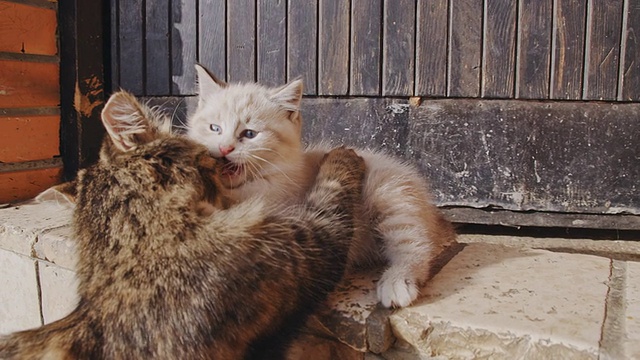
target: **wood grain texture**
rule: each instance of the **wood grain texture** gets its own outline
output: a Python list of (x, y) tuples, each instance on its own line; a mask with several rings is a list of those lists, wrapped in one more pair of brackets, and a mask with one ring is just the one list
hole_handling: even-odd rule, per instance
[(482, 2), (471, 0), (460, 0), (450, 2), (450, 22), (448, 78), (448, 97), (478, 97), (480, 93), (481, 54), (482, 46)]
[(415, 38), (415, 26), (416, 4), (414, 0), (384, 0), (383, 47), (383, 57), (382, 90), (382, 95), (401, 96), (412, 96), (414, 91)]
[(226, 20), (225, 16), (226, 8), (226, 0), (199, 0), (198, 14), (199, 18), (198, 24), (199, 54), (198, 62), (202, 64), (220, 79), (226, 80), (226, 50), (225, 46), (226, 38)]
[(272, 86), (281, 85), (286, 82), (286, 54), (287, 50), (286, 41), (286, 1), (258, 0), (257, 31), (257, 81), (265, 85)]
[(56, 116), (35, 116), (13, 117), (0, 117), (0, 141), (3, 145), (0, 148), (0, 163), (18, 162), (47, 159), (52, 158), (60, 153), (59, 147), (60, 143), (60, 115)]
[(56, 34), (57, 22), (56, 11), (52, 9), (39, 8), (31, 6), (4, 1), (0, 1), (0, 51), (27, 54), (54, 55), (58, 54)]
[(238, 82), (255, 81), (256, 65), (256, 39), (255, 35), (256, 27), (256, 5), (254, 0), (235, 0), (233, 1), (227, 1), (227, 81), (234, 82)]
[(346, 0), (320, 0), (319, 7), (318, 60), (318, 95), (345, 95), (348, 93), (349, 67), (349, 29), (350, 1)]
[(622, 89), (620, 89), (620, 100), (627, 101), (640, 101), (640, 3), (636, 1), (626, 1), (627, 9), (625, 9), (627, 18), (626, 27), (623, 32), (625, 47), (625, 56), (623, 60), (622, 83)]
[(416, 163), (431, 182), (435, 198), (440, 205), (483, 207), (489, 206), (518, 211), (534, 210), (601, 214), (626, 211), (632, 214), (640, 214), (640, 194), (637, 183), (640, 172), (637, 162), (640, 146), (636, 138), (639, 130), (640, 104), (629, 104), (594, 102), (547, 102), (508, 100), (461, 100), (447, 99), (423, 101), (420, 107), (410, 107), (408, 139), (405, 144), (408, 160)]
[(586, 59), (583, 98), (587, 100), (616, 100), (617, 93), (622, 17), (622, 0), (590, 0), (589, 3), (587, 31), (588, 36), (586, 46), (587, 50)]
[(196, 74), (195, 65), (197, 58), (197, 27), (196, 0), (171, 0), (172, 14), (171, 18), (172, 22), (171, 49), (172, 62), (171, 71), (172, 84), (171, 91), (172, 95), (188, 95), (195, 94), (196, 82)]
[(145, 95), (167, 95), (171, 94), (171, 70), (170, 65), (171, 59), (169, 39), (170, 32), (169, 27), (169, 0), (146, 1), (145, 30), (145, 46), (147, 59), (145, 69), (146, 73), (145, 80)]
[(287, 81), (300, 77), (304, 81), (304, 95), (313, 95), (317, 94), (317, 84), (318, 62), (317, 52), (318, 46), (318, 0), (288, 0), (288, 14), (287, 19), (288, 23), (287, 38)]
[(145, 61), (142, 49), (144, 49), (144, 32), (142, 19), (144, 18), (143, 0), (118, 1), (119, 10), (118, 15), (119, 25), (118, 23), (119, 45), (118, 51), (119, 59), (119, 87), (129, 91), (136, 95), (144, 95), (144, 87)]
[(416, 38), (416, 64), (415, 95), (437, 97), (445, 96), (447, 91), (447, 69), (448, 37), (448, 0), (434, 0), (432, 1), (417, 1)]
[(555, 27), (555, 34), (552, 43), (552, 60), (550, 94), (551, 99), (566, 99), (577, 100), (582, 98), (583, 72), (584, 66), (585, 24), (587, 5), (587, 0), (556, 0), (556, 5), (553, 16)]
[(517, 73), (516, 98), (531, 99), (549, 99), (550, 54), (551, 48), (553, 0), (521, 0), (519, 10), (519, 36), (520, 42), (517, 60)]
[(352, 0), (351, 17), (351, 53), (350, 84), (350, 95), (380, 95), (381, 51), (382, 25), (381, 15), (382, 9), (382, 0)]
[(408, 137), (408, 124), (409, 106), (405, 100), (393, 99), (387, 99), (379, 97), (356, 97), (354, 98), (303, 98), (301, 109), (303, 120), (303, 137), (306, 142), (314, 143), (320, 139), (336, 146), (343, 145), (379, 150), (402, 157), (407, 149), (404, 145)]
[(517, 2), (510, 0), (494, 0), (485, 3), (486, 9), (485, 27), (483, 47), (482, 96), (488, 98), (512, 98), (514, 95), (515, 73), (516, 33), (516, 21), (517, 15), (516, 8)]
[[(109, 22), (108, 26), (110, 26), (109, 43), (108, 49), (109, 53), (108, 59), (105, 60), (105, 66), (110, 67), (110, 74), (106, 74), (105, 79), (105, 84), (109, 91), (120, 88), (120, 58), (119, 54), (120, 50), (119, 35), (120, 30), (119, 27), (119, 7), (117, 0), (113, 0), (109, 10)], [(105, 51), (107, 48), (105, 45)]]

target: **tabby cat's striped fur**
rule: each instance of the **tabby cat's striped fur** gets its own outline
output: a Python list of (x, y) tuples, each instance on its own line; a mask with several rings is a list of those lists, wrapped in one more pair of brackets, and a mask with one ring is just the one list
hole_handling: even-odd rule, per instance
[(212, 359), (281, 358), (292, 333), (327, 295), (342, 277), (349, 246), (344, 240), (352, 237), (364, 171), (363, 160), (352, 151), (341, 148), (331, 152), (324, 158), (314, 185), (297, 207), (275, 212), (260, 198), (226, 208), (219, 184), (218, 164), (205, 147), (192, 141), (159, 131), (150, 122), (153, 113), (125, 92), (112, 95), (103, 112), (103, 121), (109, 133), (97, 164), (80, 172), (75, 183), (77, 192), (74, 219), (78, 251), (79, 305), (68, 317), (39, 328), (9, 335), (0, 340), (0, 359)]

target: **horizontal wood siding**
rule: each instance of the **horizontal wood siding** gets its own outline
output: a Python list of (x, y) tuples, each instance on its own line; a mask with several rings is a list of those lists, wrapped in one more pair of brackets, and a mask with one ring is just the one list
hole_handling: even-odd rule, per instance
[(269, 85), (280, 84), (298, 77), (305, 81), (305, 95), (465, 97), (474, 98), (638, 101), (640, 80), (639, 48), (637, 34), (640, 27), (640, 10), (635, 2), (620, 0), (531, 0), (509, 1), (442, 0), (432, 1), (410, 0), (326, 0), (232, 1), (210, 0), (130, 0), (117, 2), (116, 40), (113, 51), (120, 61), (114, 65), (113, 83), (144, 96), (192, 95), (195, 91), (193, 63), (199, 62), (208, 67), (218, 76), (229, 81), (258, 81)]

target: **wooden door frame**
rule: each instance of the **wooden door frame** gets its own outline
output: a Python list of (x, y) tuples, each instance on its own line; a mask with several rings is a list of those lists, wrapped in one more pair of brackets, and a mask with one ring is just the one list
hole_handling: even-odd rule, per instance
[(64, 180), (69, 180), (75, 177), (78, 170), (94, 162), (97, 158), (104, 130), (101, 124), (100, 115), (110, 84), (104, 82), (110, 77), (105, 76), (105, 61), (109, 48), (105, 42), (109, 40), (108, 33), (108, 20), (110, 1), (104, 0), (61, 0), (58, 4), (60, 72), (60, 111), (61, 115), (60, 148), (64, 166)]

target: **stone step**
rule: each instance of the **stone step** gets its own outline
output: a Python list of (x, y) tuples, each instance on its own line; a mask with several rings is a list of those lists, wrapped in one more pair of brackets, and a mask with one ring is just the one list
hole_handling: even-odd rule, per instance
[[(313, 317), (291, 353), (290, 359), (610, 359), (640, 359), (640, 262), (640, 243), (565, 239), (536, 239), (516, 237), (495, 237), (484, 235), (461, 235), (462, 246), (423, 289), (421, 297), (410, 307), (392, 310), (383, 308), (376, 301), (375, 286), (380, 270), (348, 276), (332, 295), (325, 308)], [(70, 226), (70, 212), (65, 208), (49, 204), (27, 204), (0, 210), (0, 334), (41, 325), (65, 316), (76, 304), (75, 247)]]

